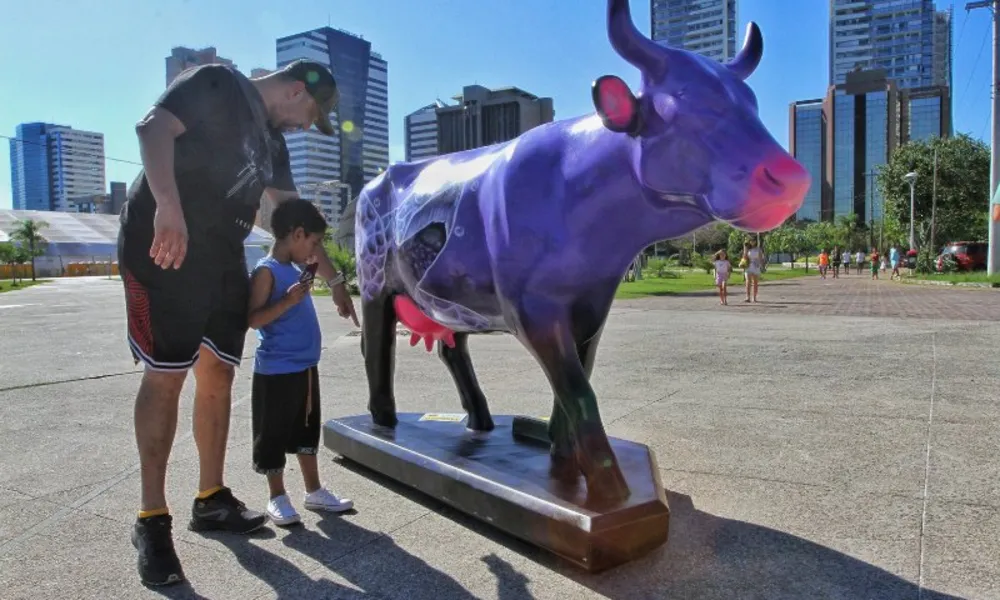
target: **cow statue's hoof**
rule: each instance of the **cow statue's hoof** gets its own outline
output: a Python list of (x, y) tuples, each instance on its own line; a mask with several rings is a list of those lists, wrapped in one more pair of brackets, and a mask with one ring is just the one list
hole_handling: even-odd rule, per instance
[(369, 405), (369, 411), (372, 416), (373, 422), (378, 425), (392, 428), (396, 426), (398, 422), (396, 412), (391, 403), (387, 406), (383, 403), (372, 401)]
[(474, 416), (470, 415), (468, 420), (467, 427), (469, 430), (477, 432), (487, 432), (491, 431), (496, 427), (491, 416)]
[(575, 457), (555, 454), (551, 454), (550, 457), (551, 462), (549, 472), (551, 478), (562, 483), (574, 483), (579, 479), (581, 472), (580, 466)]
[(630, 490), (618, 464), (612, 458), (601, 465), (596, 465), (590, 472), (585, 474), (587, 486), (587, 498), (588, 504), (597, 505), (612, 505), (627, 501), (630, 495)]

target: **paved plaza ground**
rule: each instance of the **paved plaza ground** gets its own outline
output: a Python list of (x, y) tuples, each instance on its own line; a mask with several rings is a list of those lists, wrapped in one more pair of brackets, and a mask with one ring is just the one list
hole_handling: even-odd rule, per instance
[[(839, 280), (797, 279), (762, 285), (761, 304), (720, 306), (710, 293), (619, 302), (611, 313), (592, 378), (610, 434), (648, 444), (655, 452), (673, 513), (667, 545), (642, 559), (597, 576), (581, 573), (553, 558), (323, 451), (320, 472), (336, 491), (355, 500), (357, 512), (327, 519), (303, 510), (305, 527), (245, 537), (194, 534), (184, 529), (197, 479), (197, 458), (190, 430), (192, 385), (186, 387), (168, 481), (177, 546), (191, 585), (151, 592), (138, 584), (129, 532), (138, 504), (139, 480), (132, 426), (132, 401), (140, 378), (125, 347), (121, 283), (102, 279), (63, 280), (0, 296), (0, 598), (275, 598), (523, 599), (878, 598), (1000, 598), (1000, 291), (910, 286), (853, 275)], [(473, 358), (494, 413), (548, 415), (552, 393), (535, 361), (511, 337), (494, 335), (472, 340)], [(325, 417), (365, 412), (366, 386), (357, 338), (326, 298), (317, 298), (326, 337), (321, 370)], [(434, 355), (408, 346), (402, 337), (396, 359), (399, 410), (458, 412), (460, 403), (446, 370)], [(250, 469), (250, 365), (236, 375), (227, 480), (241, 498), (259, 509), (267, 503), (265, 483)], [(288, 479), (294, 499), (300, 498), (301, 481), (296, 471)]]

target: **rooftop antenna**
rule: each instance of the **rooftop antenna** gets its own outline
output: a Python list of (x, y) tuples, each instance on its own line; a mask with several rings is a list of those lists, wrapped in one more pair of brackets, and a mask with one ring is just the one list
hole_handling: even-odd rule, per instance
[(329, 12), (328, 14), (328, 27), (332, 26), (331, 25), (331, 18)]

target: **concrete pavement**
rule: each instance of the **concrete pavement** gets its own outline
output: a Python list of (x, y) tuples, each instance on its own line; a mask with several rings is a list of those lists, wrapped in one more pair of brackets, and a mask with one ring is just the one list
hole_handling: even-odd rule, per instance
[[(324, 519), (304, 511), (305, 527), (289, 531), (273, 528), (250, 538), (190, 533), (183, 527), (197, 479), (197, 455), (190, 432), (191, 382), (186, 386), (168, 481), (177, 545), (191, 585), (151, 592), (138, 584), (128, 532), (138, 503), (138, 469), (131, 424), (132, 401), (139, 377), (125, 346), (121, 283), (98, 279), (61, 281), (0, 295), (0, 589), (4, 598), (142, 598), (498, 598), (1000, 598), (1000, 404), (995, 393), (1000, 383), (1000, 292), (907, 286), (854, 276), (839, 280), (787, 280), (761, 286), (761, 304), (723, 307), (708, 293), (622, 302), (613, 311), (599, 353), (593, 381), (610, 434), (649, 444), (654, 449), (673, 510), (670, 542), (653, 555), (599, 576), (584, 575), (525, 545), (325, 452), (321, 473), (335, 490), (356, 500), (356, 513)], [(494, 413), (547, 415), (552, 397), (541, 370), (515, 340), (505, 336), (485, 336), (472, 340), (473, 358)], [(318, 298), (326, 345), (321, 368), (325, 416), (364, 413), (366, 387), (357, 338), (325, 298)], [(460, 411), (458, 397), (437, 357), (407, 345), (402, 337), (398, 346), (396, 386), (400, 411)], [(249, 467), (249, 363), (237, 375), (226, 477), (240, 498), (259, 508), (266, 502), (265, 484)], [(295, 498), (302, 489), (295, 471), (287, 479)]]

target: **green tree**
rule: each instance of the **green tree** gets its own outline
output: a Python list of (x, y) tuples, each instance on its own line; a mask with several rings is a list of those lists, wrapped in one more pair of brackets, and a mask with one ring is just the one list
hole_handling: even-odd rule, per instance
[[(802, 253), (808, 251), (803, 233), (803, 228), (797, 224), (789, 222), (768, 233), (766, 239), (767, 253), (788, 254), (791, 258), (791, 265), (793, 269), (796, 261)], [(808, 259), (805, 266), (808, 270)]]
[(2, 242), (0, 245), (0, 264), (9, 265), (12, 269), (12, 281), (14, 285), (17, 285), (17, 275), (16, 270), (14, 267), (17, 248), (15, 245), (10, 242)]
[(344, 275), (349, 290), (353, 293), (357, 293), (356, 270), (356, 261), (352, 252), (347, 248), (328, 239), (324, 244), (327, 253), (337, 271)]
[(35, 258), (44, 254), (47, 244), (47, 242), (40, 232), (44, 228), (48, 226), (47, 222), (28, 219), (18, 221), (10, 235), (11, 239), (19, 243), (20, 247), (26, 251), (27, 258), (19, 264), (31, 261), (32, 281), (36, 280), (34, 264)]
[[(22, 246), (14, 245), (10, 257), (11, 263), (14, 267), (15, 277), (14, 281), (16, 286), (16, 272), (18, 267), (32, 260), (32, 257), (29, 250)], [(34, 281), (34, 276), (32, 280)]]
[[(884, 200), (884, 244), (908, 242), (910, 211), (910, 186), (902, 177), (907, 173), (916, 171), (914, 219), (918, 230), (921, 222), (931, 223), (932, 193), (934, 182), (934, 151), (937, 150), (937, 196), (935, 246), (939, 247), (950, 240), (982, 240), (987, 236), (989, 191), (990, 153), (987, 145), (963, 133), (954, 137), (907, 143), (895, 150), (888, 164), (882, 167), (877, 177), (877, 186)], [(903, 239), (897, 239), (899, 232), (905, 232)]]

